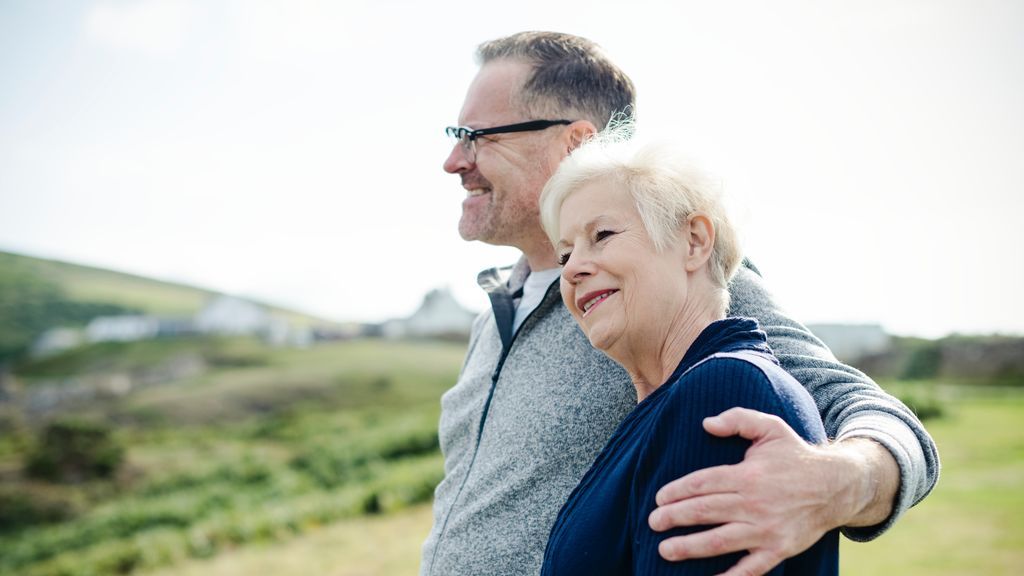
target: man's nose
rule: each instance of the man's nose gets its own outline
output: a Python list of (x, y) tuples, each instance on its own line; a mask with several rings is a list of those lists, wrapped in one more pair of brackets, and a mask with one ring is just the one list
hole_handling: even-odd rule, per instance
[(444, 170), (448, 173), (453, 174), (462, 173), (468, 171), (472, 168), (473, 164), (469, 159), (468, 152), (462, 144), (457, 142), (453, 146), (451, 151), (443, 165)]

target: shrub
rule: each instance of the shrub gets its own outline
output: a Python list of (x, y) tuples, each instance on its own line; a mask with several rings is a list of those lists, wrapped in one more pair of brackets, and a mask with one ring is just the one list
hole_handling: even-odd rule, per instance
[(80, 499), (74, 494), (61, 490), (21, 488), (14, 486), (0, 486), (0, 533), (16, 531), (33, 525), (63, 521), (75, 517), (82, 507)]
[(899, 379), (906, 380), (918, 380), (934, 378), (938, 375), (942, 359), (942, 350), (937, 342), (928, 341), (920, 344), (912, 350), (901, 374)]
[(900, 400), (911, 409), (920, 420), (925, 420), (943, 417), (946, 411), (944, 404), (935, 394), (928, 391), (921, 392), (907, 392), (900, 395)]
[(890, 392), (899, 398), (922, 421), (945, 416), (947, 409), (946, 404), (933, 381), (913, 381), (890, 386)]
[(101, 423), (75, 419), (62, 419), (50, 423), (43, 430), (36, 444), (27, 454), (25, 463), (27, 475), (52, 481), (73, 483), (100, 478), (111, 478), (123, 462), (124, 451), (121, 445), (114, 439), (111, 427)]

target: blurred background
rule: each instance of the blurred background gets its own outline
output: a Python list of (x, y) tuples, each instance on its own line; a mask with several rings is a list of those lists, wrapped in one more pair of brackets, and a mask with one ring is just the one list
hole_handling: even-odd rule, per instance
[(487, 304), (474, 279), (480, 268), (515, 262), (515, 250), (463, 242), (456, 231), (464, 190), (440, 167), (450, 148), (442, 127), (456, 123), (479, 42), (525, 29), (552, 29), (583, 35), (600, 43), (637, 84), (640, 138), (677, 140), (722, 180), (743, 231), (746, 250), (790, 315), (811, 325), (840, 357), (863, 369), (918, 412), (939, 444), (944, 476), (933, 494), (876, 543), (843, 546), (846, 573), (1017, 574), (1024, 570), (1024, 312), (1017, 301), (1024, 290), (1024, 226), (1024, 5), (1010, 0), (815, 2), (521, 2), (501, 6), (467, 2), (73, 1), (0, 1), (0, 574), (402, 574), (415, 572), (434, 485), (442, 475), (436, 435), (439, 397), (458, 375), (470, 319)]

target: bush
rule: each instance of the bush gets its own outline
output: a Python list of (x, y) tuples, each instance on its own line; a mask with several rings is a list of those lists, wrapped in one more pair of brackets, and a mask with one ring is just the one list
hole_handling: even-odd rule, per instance
[(25, 466), (28, 476), (58, 482), (72, 483), (95, 479), (111, 478), (117, 471), (123, 461), (124, 451), (121, 445), (114, 439), (111, 427), (102, 423), (73, 419), (63, 419), (52, 422), (45, 427), (34, 447), (26, 456)]
[(924, 421), (929, 419), (940, 418), (946, 415), (947, 409), (945, 402), (940, 396), (938, 389), (932, 381), (922, 381), (920, 382), (908, 382), (893, 386), (890, 391), (902, 401), (920, 420)]
[(314, 443), (297, 451), (290, 464), (293, 469), (304, 473), (324, 489), (332, 489), (347, 483), (363, 481), (370, 477), (368, 466), (380, 462), (390, 462), (436, 452), (439, 448), (437, 431), (432, 424), (424, 425), (418, 422), (404, 422), (396, 426), (397, 430), (383, 429), (363, 435), (356, 440), (336, 445), (326, 442)]
[(901, 374), (899, 379), (906, 380), (919, 380), (935, 378), (939, 373), (940, 366), (942, 361), (942, 351), (939, 344), (935, 342), (928, 341), (920, 344), (912, 350)]
[(63, 521), (75, 517), (82, 507), (81, 499), (63, 490), (56, 490), (21, 488), (13, 486), (0, 486), (0, 533), (15, 531), (34, 525)]
[(933, 394), (917, 394), (911, 393), (901, 395), (901, 401), (909, 407), (921, 421), (943, 417), (946, 411), (944, 404)]

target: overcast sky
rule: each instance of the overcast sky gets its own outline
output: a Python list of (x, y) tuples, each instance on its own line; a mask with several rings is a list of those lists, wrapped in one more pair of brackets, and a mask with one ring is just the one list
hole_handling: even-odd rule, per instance
[(466, 88), (476, 71), (472, 53), (478, 42), (525, 29), (554, 29), (595, 39), (630, 74), (639, 90), (640, 138), (676, 139), (721, 178), (735, 205), (748, 252), (786, 309), (805, 322), (878, 322), (893, 333), (938, 336), (954, 331), (1024, 333), (1024, 225), (1024, 3), (1014, 0), (625, 2), (341, 2), (224, 0), (58, 1), (0, 0), (0, 249), (128, 271), (249, 296), (340, 320), (372, 321), (411, 314), (429, 289), (448, 285), (469, 308), (482, 309), (487, 303), (474, 281), (478, 269), (516, 260), (515, 250), (463, 242), (456, 231), (464, 190), (440, 168), (449, 148), (442, 127), (456, 122)]

